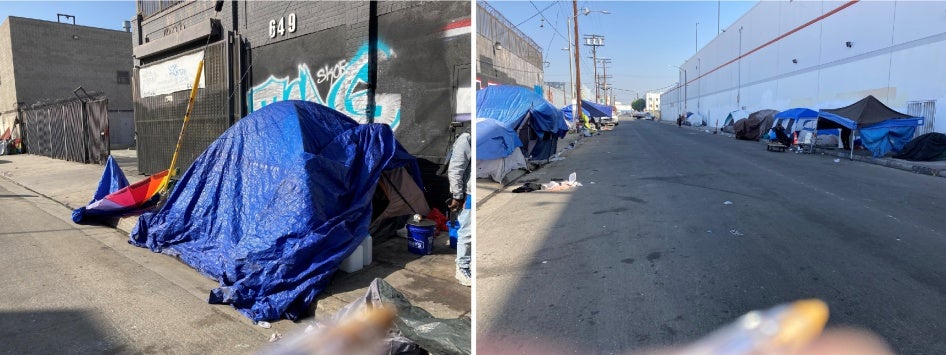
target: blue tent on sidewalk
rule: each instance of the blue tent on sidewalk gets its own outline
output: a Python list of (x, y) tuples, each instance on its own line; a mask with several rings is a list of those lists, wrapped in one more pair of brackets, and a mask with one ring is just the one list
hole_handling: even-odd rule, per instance
[(368, 234), (372, 215), (372, 198), (381, 178), (396, 169), (408, 172), (417, 186), (423, 189), (416, 160), (397, 142), (390, 127), (384, 124), (360, 124), (332, 109), (306, 101), (284, 101), (271, 104), (238, 121), (209, 146), (183, 175), (158, 211), (142, 215), (129, 237), (132, 244), (176, 257), (219, 283), (221, 287), (211, 290), (209, 303), (230, 304), (253, 321), (295, 319), (305, 314), (310, 304), (328, 283), (342, 261), (354, 251)]
[[(582, 109), (584, 114), (590, 117), (596, 118), (597, 117), (612, 117), (612, 108), (605, 105), (599, 104), (585, 100), (582, 100)], [(569, 121), (574, 121), (573, 114), (573, 105), (568, 105), (561, 109), (565, 117)]]
[(555, 152), (558, 139), (564, 137), (568, 129), (561, 111), (555, 107), (534, 91), (526, 88), (512, 85), (498, 85), (487, 87), (477, 92), (477, 117), (493, 119), (503, 126), (515, 132), (525, 146), (524, 155), (533, 160), (542, 160), (547, 159)]

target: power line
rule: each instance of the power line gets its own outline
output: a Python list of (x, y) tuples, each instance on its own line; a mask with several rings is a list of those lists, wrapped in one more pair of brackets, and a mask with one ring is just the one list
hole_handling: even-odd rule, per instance
[[(536, 9), (539, 12), (516, 25), (515, 24), (514, 28), (518, 28), (519, 26), (532, 19), (538, 16), (542, 15), (542, 12), (555, 5), (555, 3), (552, 3), (544, 9), (542, 10), (538, 10), (537, 6)], [(535, 7), (534, 3), (532, 7)]]

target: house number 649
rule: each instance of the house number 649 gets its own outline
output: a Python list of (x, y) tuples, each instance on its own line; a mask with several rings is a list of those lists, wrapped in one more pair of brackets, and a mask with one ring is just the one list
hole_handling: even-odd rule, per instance
[(269, 37), (274, 39), (277, 35), (284, 36), (286, 32), (293, 33), (296, 31), (296, 16), (293, 12), (287, 15), (289, 16), (279, 18), (278, 20), (269, 20)]

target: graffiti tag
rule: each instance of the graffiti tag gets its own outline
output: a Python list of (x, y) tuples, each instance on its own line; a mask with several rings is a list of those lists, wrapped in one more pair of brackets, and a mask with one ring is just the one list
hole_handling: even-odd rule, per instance
[[(247, 93), (248, 112), (253, 112), (271, 103), (286, 100), (305, 100), (331, 107), (361, 123), (367, 123), (368, 66), (368, 45), (364, 43), (351, 60), (343, 60), (331, 65), (325, 65), (313, 75), (307, 64), (299, 64), (297, 68), (297, 76), (292, 79), (288, 76), (281, 78), (270, 76), (262, 83), (250, 88)], [(374, 123), (387, 123), (395, 130), (400, 122), (401, 94), (375, 93)], [(394, 52), (387, 46), (378, 42), (379, 61), (394, 57)], [(325, 82), (330, 84), (325, 93), (321, 92), (317, 84)]]

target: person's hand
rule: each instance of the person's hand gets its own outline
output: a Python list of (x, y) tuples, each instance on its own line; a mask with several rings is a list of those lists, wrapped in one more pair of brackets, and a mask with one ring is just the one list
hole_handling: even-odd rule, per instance
[(457, 199), (453, 198), (452, 200), (451, 198), (448, 204), (448, 208), (452, 211), (456, 211), (460, 210), (463, 204), (463, 203), (462, 199)]

